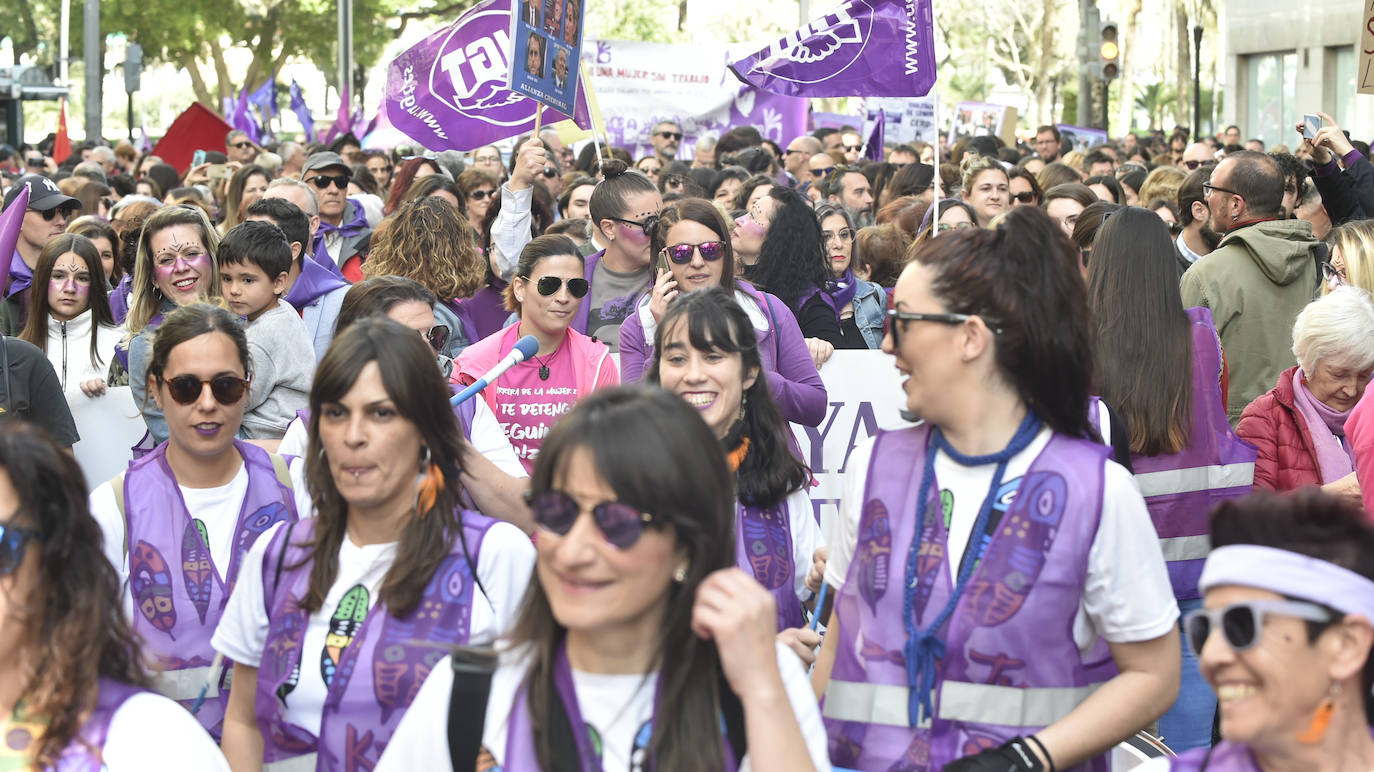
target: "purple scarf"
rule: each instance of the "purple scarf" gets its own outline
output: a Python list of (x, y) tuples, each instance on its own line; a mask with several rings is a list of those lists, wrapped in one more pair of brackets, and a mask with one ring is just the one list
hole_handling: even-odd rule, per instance
[(854, 275), (852, 269), (847, 269), (841, 277), (827, 279), (822, 289), (822, 294), (828, 305), (835, 311), (838, 318), (843, 308), (851, 303), (856, 293), (858, 281)]
[[(1345, 439), (1344, 425), (1350, 411), (1338, 412), (1323, 403), (1312, 395), (1306, 384), (1303, 370), (1300, 366), (1293, 375), (1294, 404), (1307, 426), (1309, 435), (1316, 453), (1319, 471), (1324, 484), (1336, 481), (1352, 472), (1354, 468), (1353, 452)], [(1320, 431), (1323, 426), (1328, 431)]]

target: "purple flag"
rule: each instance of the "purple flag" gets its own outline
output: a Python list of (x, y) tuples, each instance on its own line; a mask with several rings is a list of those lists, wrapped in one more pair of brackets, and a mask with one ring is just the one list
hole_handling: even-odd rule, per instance
[(883, 158), (885, 135), (885, 112), (879, 108), (874, 124), (865, 145), (865, 158), (870, 161), (881, 162)]
[(275, 73), (264, 83), (247, 97), (248, 101), (258, 108), (264, 119), (277, 115), (279, 111), (277, 101), (275, 77)]
[(327, 145), (331, 143), (338, 137), (351, 131), (353, 123), (352, 116), (349, 110), (350, 102), (349, 87), (345, 85), (341, 93), (341, 98), (335, 119), (322, 142)]
[(136, 145), (136, 149), (143, 154), (148, 154), (152, 149), (153, 145), (146, 130), (146, 126), (140, 125), (140, 138)]
[(0, 213), (0, 291), (8, 286), (11, 262), (20, 234), (31, 191), (29, 184), (25, 183), (24, 188), (4, 211)]
[[(468, 151), (533, 129), (536, 102), (508, 90), (511, 0), (483, 0), (450, 25), (439, 30), (395, 58), (389, 65), (384, 107), (389, 121), (399, 130), (428, 149)], [(592, 126), (580, 83), (573, 119), (582, 129)], [(552, 109), (543, 110), (544, 126), (568, 118)]]
[(304, 99), (303, 94), (297, 82), (293, 78), (290, 88), (290, 108), (298, 118), (304, 128), (307, 142), (315, 142), (314, 121), (309, 108)]
[(765, 91), (801, 97), (882, 96), (924, 96), (936, 80), (931, 0), (851, 0), (763, 49), (729, 65), (739, 79)]
[(234, 129), (245, 132), (251, 141), (258, 143), (261, 139), (261, 128), (253, 116), (249, 103), (246, 87), (241, 92), (234, 104), (229, 117), (229, 122)]

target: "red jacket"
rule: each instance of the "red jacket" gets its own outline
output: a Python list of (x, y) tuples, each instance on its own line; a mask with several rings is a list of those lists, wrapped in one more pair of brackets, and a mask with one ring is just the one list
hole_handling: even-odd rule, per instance
[(1278, 491), (1286, 491), (1309, 485), (1321, 485), (1322, 481), (1311, 435), (1303, 418), (1296, 409), (1292, 380), (1298, 368), (1294, 366), (1281, 373), (1275, 387), (1246, 406), (1236, 430), (1239, 436), (1258, 450), (1254, 479), (1254, 487)]

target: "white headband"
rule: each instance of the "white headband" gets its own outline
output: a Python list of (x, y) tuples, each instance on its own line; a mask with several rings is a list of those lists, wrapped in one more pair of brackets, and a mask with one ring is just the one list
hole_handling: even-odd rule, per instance
[(1199, 589), (1204, 592), (1217, 585), (1238, 585), (1263, 589), (1283, 595), (1318, 602), (1344, 613), (1362, 615), (1374, 625), (1374, 581), (1354, 572), (1329, 562), (1282, 549), (1255, 545), (1231, 545), (1212, 550), (1208, 556), (1199, 581)]

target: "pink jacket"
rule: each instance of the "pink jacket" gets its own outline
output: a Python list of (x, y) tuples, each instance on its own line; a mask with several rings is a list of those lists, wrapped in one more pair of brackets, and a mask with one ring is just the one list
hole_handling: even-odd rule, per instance
[[(619, 373), (606, 345), (570, 328), (565, 343), (571, 346), (578, 394), (584, 396), (599, 387), (619, 384)], [(512, 350), (520, 336), (518, 323), (511, 325), (463, 349), (456, 362), (450, 382), (466, 386), (475, 382)], [(488, 387), (481, 394), (495, 413), (496, 411), (496, 390)]]
[(1374, 495), (1364, 494), (1365, 490), (1374, 492), (1374, 397), (1370, 396), (1374, 391), (1367, 389), (1365, 393), (1346, 421), (1345, 428), (1347, 439), (1351, 444), (1355, 459), (1355, 468), (1364, 506), (1368, 519), (1374, 522)]

